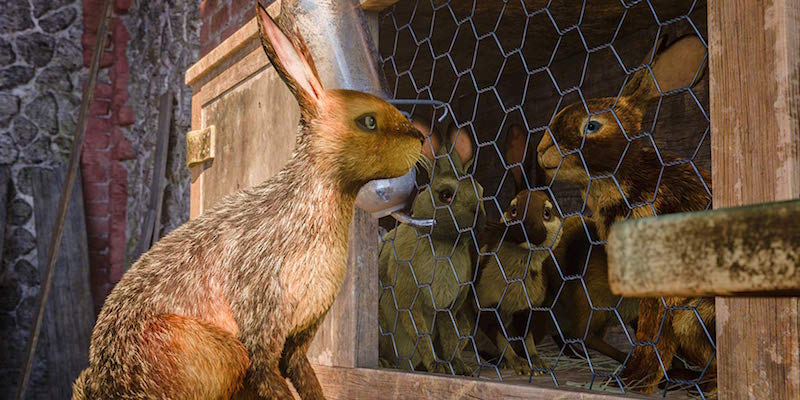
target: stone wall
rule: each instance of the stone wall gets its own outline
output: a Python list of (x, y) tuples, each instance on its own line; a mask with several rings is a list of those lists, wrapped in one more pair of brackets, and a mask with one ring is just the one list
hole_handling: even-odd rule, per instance
[(170, 88), (173, 94), (173, 113), (171, 117), (164, 198), (160, 232), (161, 238), (189, 218), (189, 204), (190, 174), (186, 166), (185, 145), (185, 134), (190, 130), (191, 110), (191, 89), (184, 84), (184, 73), (199, 57), (200, 10), (196, 1), (186, 0), (169, 2), (139, 1), (132, 5), (123, 21), (133, 39), (128, 45), (127, 51), (131, 68), (128, 92), (134, 112), (134, 124), (127, 130), (126, 137), (130, 140), (135, 158), (125, 163), (128, 175), (127, 262), (129, 266), (139, 255), (136, 250), (142, 235), (142, 227), (149, 205), (158, 127), (158, 99)]
[[(158, 112), (157, 98), (170, 87), (175, 95), (171, 124), (161, 236), (188, 219), (189, 197), (189, 173), (185, 165), (185, 136), (190, 124), (190, 89), (183, 84), (184, 71), (199, 58), (200, 8), (193, 0), (170, 1), (116, 0), (114, 17), (110, 26), (110, 42), (105, 49), (85, 139), (81, 166), (95, 305), (98, 311), (106, 295), (138, 255), (133, 251), (138, 243), (144, 211), (149, 201)], [(54, 168), (66, 162), (74, 133), (103, 0), (15, 0), (5, 3), (0, 12), (0, 168), (10, 168), (11, 176), (7, 207), (3, 252), (0, 261), (0, 398), (11, 398), (18, 379), (39, 287), (40, 274), (35, 246), (37, 235), (50, 233), (36, 231), (30, 177), (34, 168)], [(46, 383), (47, 366), (45, 361), (36, 363), (28, 398), (47, 398), (44, 391), (37, 390)]]
[[(35, 246), (36, 232), (30, 179), (30, 172), (36, 168), (52, 168), (65, 161), (69, 152), (80, 103), (81, 83), (85, 77), (81, 45), (82, 23), (81, 0), (15, 0), (4, 3), (0, 15), (0, 165), (11, 168), (11, 180), (7, 203), (7, 224), (0, 229), (5, 229), (5, 243), (0, 265), (0, 377), (0, 398), (11, 398), (18, 379), (26, 342), (33, 319), (33, 313), (40, 283), (40, 277)], [(32, 379), (32, 386), (41, 383), (47, 369), (42, 363), (36, 363)], [(44, 394), (32, 390), (28, 398), (47, 398)]]

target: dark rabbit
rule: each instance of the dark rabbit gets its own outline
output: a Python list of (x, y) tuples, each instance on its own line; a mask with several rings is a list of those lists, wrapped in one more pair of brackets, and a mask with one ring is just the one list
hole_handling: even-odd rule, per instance
[(422, 136), (397, 109), (374, 95), (344, 90), (324, 90), (303, 40), (296, 34), (285, 35), (260, 5), (256, 11), (262, 43), (271, 63), (299, 102), (302, 114), (295, 152), (289, 162), (276, 176), (253, 188), (230, 195), (206, 213), (182, 225), (141, 256), (107, 298), (92, 334), (89, 365), (75, 382), (73, 399), (160, 399), (293, 398), (285, 378), (290, 379), (303, 399), (323, 398), (322, 390), (306, 357), (307, 348), (342, 283), (346, 267), (348, 235), (357, 190), (372, 179), (402, 176), (413, 166), (419, 155)]
[[(468, 228), (479, 231), (486, 215), (481, 201), (483, 187), (466, 174), (473, 162), (474, 146), (466, 129), (452, 129), (444, 138), (426, 121), (415, 119), (414, 124), (428, 136), (422, 148), (422, 163), (430, 178), (430, 186), (419, 193), (413, 204), (413, 216), (417, 218), (434, 218), (437, 224), (431, 228), (417, 228), (403, 223), (383, 236), (385, 242), (379, 256), (379, 273), (382, 284), (394, 288), (383, 292), (380, 302), (380, 321), (383, 332), (392, 334), (383, 336), (380, 347), (381, 361), (384, 366), (396, 366), (399, 358), (410, 359), (411, 365), (401, 361), (401, 367), (470, 375), (471, 369), (460, 359), (460, 350), (467, 342), (458, 340), (459, 333), (455, 331), (454, 320), (463, 336), (471, 327), (470, 321), (460, 320), (457, 312), (467, 296), (467, 282), (472, 279), (474, 267), (470, 250), (474, 242)], [(402, 311), (398, 313), (398, 309), (411, 309), (411, 314)], [(447, 368), (447, 360), (453, 369)]]
[[(597, 234), (595, 224), (590, 218), (575, 215), (564, 219), (561, 240), (553, 249), (558, 266), (548, 257), (544, 262), (543, 271), (547, 281), (547, 297), (543, 304), (552, 306), (561, 332), (567, 339), (583, 339), (587, 347), (598, 351), (622, 363), (625, 358), (625, 354), (604, 341), (603, 337), (609, 327), (619, 323), (615, 313), (609, 309), (614, 308), (625, 323), (631, 322), (637, 316), (639, 300), (635, 299), (621, 299), (611, 293), (608, 280), (606, 252), (602, 246), (591, 246), (587, 233), (597, 242)], [(528, 148), (528, 135), (519, 125), (512, 125), (509, 129), (505, 143), (506, 150), (505, 155), (507, 162), (521, 165), (512, 170), (517, 187), (525, 187), (520, 168), (525, 170), (529, 176), (538, 178), (541, 183), (545, 183), (541, 168), (534, 163), (535, 151)], [(565, 281), (561, 275), (582, 276), (582, 279), (572, 279)], [(547, 333), (556, 336), (560, 334), (552, 325)]]
[[(587, 188), (586, 199), (592, 210), (600, 240), (606, 240), (610, 226), (618, 221), (677, 212), (701, 210), (709, 207), (711, 182), (709, 173), (677, 160), (669, 155), (661, 154), (665, 168), (654, 150), (643, 146), (647, 139), (629, 141), (625, 135), (636, 136), (642, 134), (642, 118), (663, 93), (693, 85), (698, 81), (706, 60), (706, 48), (699, 38), (689, 35), (658, 52), (649, 68), (642, 68), (631, 77), (618, 98), (600, 98), (587, 100), (588, 112), (599, 114), (589, 116), (583, 103), (570, 104), (558, 113), (551, 124), (550, 134), (544, 136), (537, 148), (539, 165), (544, 169), (548, 178), (557, 177)], [(677, 350), (695, 365), (704, 366), (708, 363), (707, 377), (715, 378), (714, 346), (692, 309), (675, 310), (665, 314), (664, 304), (657, 298), (642, 299), (638, 317), (637, 342), (654, 342), (665, 367), (669, 367)], [(636, 383), (635, 389), (647, 393), (653, 392), (665, 373), (651, 345), (636, 347), (622, 374), (629, 383)], [(697, 312), (713, 339), (715, 325), (713, 299), (669, 297), (664, 299), (667, 306), (697, 306)], [(626, 197), (622, 196), (614, 181), (607, 177), (590, 180), (586, 169), (594, 177), (613, 175)], [(624, 131), (610, 112), (601, 111), (613, 109)], [(579, 153), (584, 157), (585, 168)], [(635, 205), (632, 211), (627, 204)], [(650, 62), (649, 54), (644, 63)]]
[[(506, 277), (499, 274), (495, 258), (489, 257), (480, 263), (476, 288), (482, 307), (487, 307), (484, 300), (490, 300), (503, 294), (503, 301), (498, 310), (506, 325), (516, 316), (513, 326), (504, 326), (507, 334), (525, 332), (525, 344), (535, 373), (540, 373), (549, 366), (536, 355), (534, 344), (542, 340), (546, 333), (562, 343), (560, 333), (569, 339), (584, 339), (587, 346), (623, 363), (626, 354), (604, 342), (603, 337), (608, 328), (617, 322), (615, 312), (598, 308), (616, 308), (621, 318), (627, 322), (635, 318), (639, 300), (618, 298), (612, 294), (608, 284), (606, 256), (603, 247), (591, 247), (586, 231), (596, 240), (595, 224), (587, 217), (571, 216), (555, 224), (550, 222), (557, 210), (547, 210), (552, 207), (545, 193), (530, 191), (526, 182), (529, 178), (535, 182), (540, 171), (534, 163), (535, 153), (528, 145), (528, 133), (516, 124), (509, 128), (505, 141), (505, 161), (516, 166), (510, 169), (519, 192), (506, 212), (506, 218), (512, 221), (524, 213), (526, 239), (519, 230), (509, 232), (499, 250), (513, 246), (515, 250), (497, 252), (497, 258), (503, 266)], [(506, 347), (506, 339), (498, 324), (482, 323), (481, 328), (500, 350)], [(506, 351), (506, 365), (526, 376), (532, 371), (526, 360)], [(532, 329), (526, 329), (530, 315), (529, 309), (537, 306), (551, 306), (559, 324), (560, 332), (552, 323), (552, 318), (542, 313), (531, 321)], [(531, 241), (526, 247), (552, 247), (558, 267), (545, 249), (534, 253), (517, 250), (525, 240)], [(519, 275), (527, 291), (506, 289), (506, 278), (511, 278)], [(573, 279), (564, 282), (559, 267), (564, 276), (582, 276), (583, 280)], [(540, 243), (542, 228), (548, 231), (548, 239)], [(526, 263), (529, 274), (522, 279)], [(501, 230), (495, 233), (495, 240), (502, 234)], [(558, 240), (549, 239), (557, 234)], [(587, 290), (592, 303), (587, 298)]]
[[(479, 309), (493, 308), (497, 313), (483, 313), (476, 335), (486, 335), (476, 339), (479, 352), (486, 358), (501, 356), (506, 367), (513, 369), (520, 375), (534, 374), (538, 375), (550, 368), (549, 364), (539, 357), (535, 345), (536, 339), (532, 329), (520, 329), (519, 316), (527, 322), (528, 316), (534, 307), (544, 307), (547, 290), (543, 264), (551, 256), (547, 248), (557, 245), (561, 236), (562, 221), (557, 210), (544, 192), (524, 189), (517, 194), (504, 214), (505, 222), (496, 223), (487, 229), (486, 235), (492, 237), (488, 244), (482, 246), (479, 264), (474, 285)], [(524, 344), (518, 342), (513, 345), (507, 339), (512, 337), (522, 337)], [(485, 348), (486, 339), (493, 344), (493, 348)]]

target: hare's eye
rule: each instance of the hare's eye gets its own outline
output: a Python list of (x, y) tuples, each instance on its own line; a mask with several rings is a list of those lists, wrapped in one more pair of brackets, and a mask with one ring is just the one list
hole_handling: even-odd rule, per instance
[(515, 206), (513, 206), (510, 210), (510, 216), (513, 217), (517, 217), (518, 213), (517, 207)]
[(587, 123), (585, 127), (585, 132), (588, 134), (597, 133), (595, 132), (599, 131), (602, 126), (601, 122), (596, 121), (592, 120), (588, 122)]
[(448, 189), (445, 189), (439, 192), (439, 198), (441, 202), (445, 204), (449, 204), (452, 202), (453, 196), (453, 192)]
[(365, 130), (372, 131), (376, 130), (377, 126), (377, 122), (376, 118), (372, 115), (364, 115), (356, 119), (356, 123), (360, 126), (359, 127)]
[(543, 220), (545, 221), (549, 221), (552, 217), (551, 209), (549, 208), (545, 208), (543, 212)]

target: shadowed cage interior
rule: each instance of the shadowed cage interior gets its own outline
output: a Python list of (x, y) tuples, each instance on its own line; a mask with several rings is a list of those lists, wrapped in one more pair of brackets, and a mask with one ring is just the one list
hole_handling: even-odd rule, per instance
[[(619, 375), (636, 346), (651, 346), (636, 341), (636, 319), (621, 312), (623, 298), (608, 304), (592, 297), (595, 276), (587, 272), (592, 255), (604, 254), (605, 242), (590, 230), (593, 211), (582, 195), (593, 185), (619, 190), (628, 217), (645, 208), (657, 215), (655, 194), (644, 201), (636, 200), (616, 177), (628, 150), (614, 156), (611, 172), (599, 173), (590, 169), (592, 155), (578, 144), (573, 150), (558, 144), (556, 114), (573, 104), (580, 104), (587, 122), (602, 114), (621, 127), (627, 149), (633, 143), (658, 155), (662, 172), (650, 184), (658, 194), (664, 169), (691, 166), (704, 196), (710, 197), (711, 183), (699, 171), (710, 171), (708, 73), (700, 69), (693, 84), (660, 93), (651, 104), (633, 104), (642, 110), (640, 131), (626, 132), (621, 98), (638, 70), (650, 71), (648, 53), (690, 35), (707, 47), (706, 1), (556, 0), (461, 1), (401, 0), (380, 15), (379, 48), (383, 70), (394, 98), (444, 101), (448, 106), (447, 117), (439, 122), (443, 107), (402, 105), (398, 108), (418, 118), (442, 139), (442, 149), (418, 167), (418, 195), (413, 207), (414, 216), (435, 217), (438, 225), (432, 229), (404, 227), (389, 217), (381, 220), (380, 329), (381, 365), (386, 368), (468, 375), (476, 377), (617, 392), (636, 390), (636, 382), (624, 382)], [(511, 202), (522, 190), (532, 190), (524, 199), (541, 198), (553, 207), (555, 225), (544, 225), (559, 237), (567, 220), (576, 221), (582, 245), (557, 255), (554, 237), (536, 242), (527, 222), (513, 221), (509, 213), (523, 201)], [(671, 364), (696, 373), (689, 379), (668, 373), (655, 393), (669, 398), (706, 398), (702, 386), (709, 363), (690, 362), (678, 352)], [(544, 136), (553, 139), (563, 159), (571, 155), (581, 158), (587, 184), (577, 184), (558, 168), (551, 177), (541, 176), (536, 165), (537, 145)], [(538, 284), (530, 283), (538, 272), (506, 266), (499, 246), (521, 232), (527, 246), (523, 246), (527, 264), (550, 262), (556, 270)], [(565, 301), (568, 286), (589, 304), (586, 326), (567, 328), (571, 313), (556, 309)], [(587, 339), (593, 320), (608, 325), (600, 331), (606, 343), (624, 354), (622, 363), (597, 350)], [(488, 261), (503, 281), (495, 296), (479, 295), (475, 284)], [(666, 313), (681, 313), (702, 330), (713, 347), (713, 326), (706, 326), (696, 310), (707, 298), (688, 306), (666, 306)], [(488, 338), (496, 347), (487, 352), (479, 329), (494, 320), (500, 336)], [(532, 343), (525, 340), (528, 333), (545, 324), (550, 328), (534, 343), (541, 362), (530, 358)], [(528, 305), (509, 320), (499, 310), (506, 301)], [(471, 160), (459, 153), (459, 136), (467, 136), (472, 146)], [(523, 170), (523, 187), (515, 187), (513, 169)], [(523, 145), (513, 146), (513, 129), (523, 133)], [(609, 98), (605, 107), (597, 108), (590, 99)], [(522, 366), (509, 361), (512, 351), (521, 356)], [(464, 199), (473, 197), (482, 204), (483, 212)], [(509, 149), (517, 149), (523, 160), (511, 159)], [(481, 304), (483, 298), (497, 298), (492, 304)]]

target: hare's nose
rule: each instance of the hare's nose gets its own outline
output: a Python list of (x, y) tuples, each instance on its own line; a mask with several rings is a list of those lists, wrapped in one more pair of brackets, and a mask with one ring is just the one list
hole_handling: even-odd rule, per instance
[(547, 132), (545, 132), (537, 147), (537, 152), (541, 154), (543, 154), (549, 147), (553, 146), (553, 142), (551, 138), (551, 135)]

